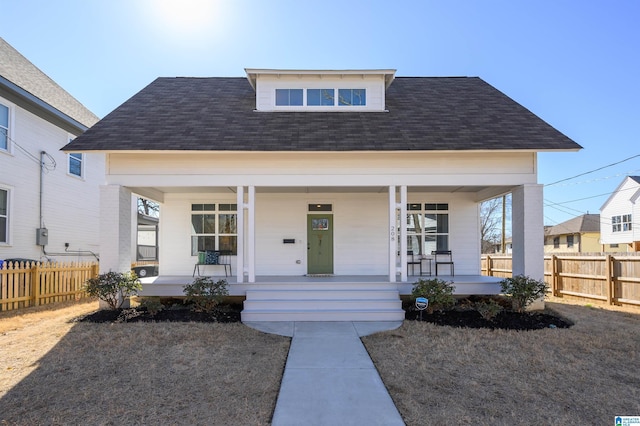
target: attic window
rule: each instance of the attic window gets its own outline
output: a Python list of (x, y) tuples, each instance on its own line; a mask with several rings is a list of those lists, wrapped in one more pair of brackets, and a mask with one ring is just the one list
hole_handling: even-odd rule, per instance
[(276, 89), (276, 106), (303, 106), (303, 89)]
[(0, 104), (0, 149), (4, 150), (8, 150), (9, 119), (9, 109), (7, 106)]
[(366, 105), (366, 89), (339, 89), (338, 96), (338, 104), (341, 106), (362, 106)]
[(334, 89), (307, 89), (307, 106), (333, 106), (334, 104), (335, 93)]

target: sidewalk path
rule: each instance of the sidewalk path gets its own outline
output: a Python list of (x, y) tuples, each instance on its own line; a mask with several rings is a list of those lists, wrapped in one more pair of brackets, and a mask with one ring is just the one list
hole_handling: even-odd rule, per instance
[(397, 328), (402, 322), (296, 322), (292, 323), (251, 323), (247, 325), (263, 331), (292, 336), (292, 341), (272, 422), (273, 426), (303, 425), (405, 425), (359, 337), (376, 332)]

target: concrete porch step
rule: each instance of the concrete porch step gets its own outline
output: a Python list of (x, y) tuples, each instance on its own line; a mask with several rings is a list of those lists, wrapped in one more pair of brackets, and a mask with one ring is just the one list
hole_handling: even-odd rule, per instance
[(308, 282), (291, 284), (269, 283), (257, 288), (247, 289), (242, 314), (242, 321), (401, 321), (405, 318), (397, 286), (392, 283), (376, 283), (356, 282), (346, 283)]
[(303, 299), (307, 300), (318, 299), (325, 299), (329, 293), (332, 299), (340, 299), (344, 300), (349, 299), (397, 299), (399, 295), (398, 289), (367, 289), (363, 290), (359, 289), (341, 289), (329, 291), (325, 289), (320, 289), (312, 288), (312, 289), (252, 290), (247, 290), (247, 299), (289, 299), (296, 300)]
[(244, 309), (248, 311), (257, 310), (358, 310), (362, 309), (371, 310), (401, 309), (402, 305), (398, 296), (394, 299), (338, 299), (334, 298), (328, 299), (315, 298), (311, 299), (292, 299), (288, 298), (284, 299), (252, 299), (247, 298), (244, 303)]
[(294, 321), (403, 321), (405, 313), (402, 309), (374, 310), (361, 309), (359, 310), (259, 310), (245, 310), (241, 313), (243, 322)]

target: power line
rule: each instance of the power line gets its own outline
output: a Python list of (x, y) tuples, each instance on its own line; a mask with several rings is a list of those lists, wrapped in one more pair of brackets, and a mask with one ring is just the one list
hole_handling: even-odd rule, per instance
[(545, 186), (549, 186), (554, 185), (558, 183), (577, 178), (578, 177), (593, 173), (600, 170), (625, 162), (634, 158), (640, 157), (640, 154), (636, 154), (636, 155), (629, 157), (617, 162), (597, 168), (598, 169), (591, 170), (574, 176), (556, 181), (545, 185)]

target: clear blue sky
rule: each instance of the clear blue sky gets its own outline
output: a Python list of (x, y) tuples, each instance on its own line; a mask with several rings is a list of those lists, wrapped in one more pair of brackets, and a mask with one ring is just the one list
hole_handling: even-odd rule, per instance
[[(397, 76), (479, 76), (526, 107), (585, 148), (577, 153), (544, 153), (539, 156), (539, 183), (547, 184), (584, 173), (640, 154), (640, 1), (545, 0), (385, 1), (219, 0), (0, 0), (0, 36), (101, 118), (159, 76), (244, 76), (244, 68), (397, 68)], [(545, 188), (545, 224), (554, 225), (584, 212), (597, 213), (602, 204), (627, 174), (640, 175), (640, 156), (612, 167)]]

